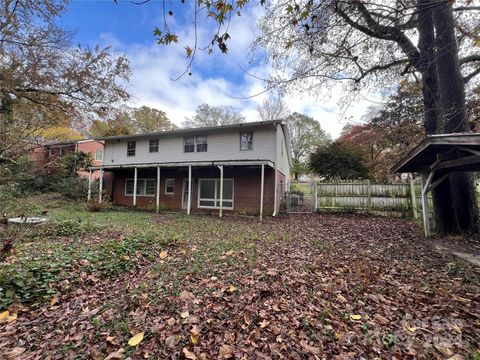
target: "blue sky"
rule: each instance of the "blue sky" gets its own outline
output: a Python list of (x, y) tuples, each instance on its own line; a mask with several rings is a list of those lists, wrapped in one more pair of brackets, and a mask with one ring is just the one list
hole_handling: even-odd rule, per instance
[[(153, 30), (156, 26), (163, 28), (162, 1), (154, 0), (142, 5), (135, 5), (128, 1), (120, 1), (117, 6), (112, 0), (73, 0), (60, 20), (62, 26), (75, 31), (75, 42), (85, 46), (110, 46), (116, 51), (127, 55), (131, 63), (132, 75), (129, 89), (133, 97), (131, 106), (145, 105), (164, 110), (172, 121), (179, 124), (188, 116), (192, 116), (197, 106), (202, 103), (213, 105), (231, 105), (243, 113), (249, 122), (258, 120), (256, 108), (269, 94), (250, 97), (263, 91), (265, 84), (242, 71), (239, 66), (263, 78), (268, 76), (268, 65), (264, 61), (261, 53), (251, 54), (250, 45), (253, 40), (257, 20), (261, 14), (261, 7), (251, 4), (244, 12), (241, 18), (234, 17), (230, 25), (229, 32), (232, 36), (229, 54), (225, 55), (216, 50), (212, 56), (202, 52), (196, 58), (192, 76), (186, 76), (177, 81), (170, 80), (185, 70), (187, 62), (184, 51), (184, 47), (193, 43), (192, 4), (189, 0), (184, 4), (174, 0), (167, 7), (167, 11), (171, 9), (175, 15), (168, 19), (179, 32), (180, 41), (179, 45), (164, 47), (155, 43)], [(358, 102), (346, 111), (339, 106), (340, 89), (331, 89), (331, 98), (319, 98), (310, 94), (288, 94), (285, 99), (291, 110), (307, 114), (320, 121), (322, 127), (334, 137), (338, 136), (344, 124), (349, 120), (358, 121), (370, 104), (366, 102)], [(201, 46), (208, 42), (212, 33), (212, 24), (202, 21), (198, 27)]]

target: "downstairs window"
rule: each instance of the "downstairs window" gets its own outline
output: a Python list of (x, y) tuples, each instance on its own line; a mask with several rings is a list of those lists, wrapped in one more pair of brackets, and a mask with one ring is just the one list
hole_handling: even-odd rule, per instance
[[(155, 194), (155, 188), (156, 180), (154, 179), (138, 179), (137, 182), (137, 195), (140, 196), (154, 196)], [(125, 195), (129, 196), (133, 196), (134, 188), (134, 179), (127, 179), (125, 185)]]
[[(220, 179), (199, 179), (199, 187), (198, 208), (220, 208)], [(223, 179), (223, 202), (222, 207), (228, 209), (233, 209), (233, 193), (234, 183), (233, 179)]]

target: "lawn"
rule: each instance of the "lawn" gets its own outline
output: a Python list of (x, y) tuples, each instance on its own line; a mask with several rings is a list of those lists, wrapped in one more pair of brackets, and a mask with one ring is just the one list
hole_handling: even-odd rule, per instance
[(143, 358), (164, 359), (284, 359), (430, 358), (479, 359), (480, 323), (480, 273), (478, 269), (447, 254), (435, 251), (431, 241), (424, 240), (417, 224), (408, 221), (348, 214), (300, 214), (259, 221), (255, 218), (222, 218), (114, 210), (98, 213), (86, 212), (82, 204), (68, 202), (53, 195), (23, 199), (16, 210), (34, 213), (47, 209), (51, 221), (47, 226), (24, 230), (10, 227), (1, 231), (2, 238), (15, 237), (15, 250), (0, 267), (0, 343), (0, 358), (99, 359)]

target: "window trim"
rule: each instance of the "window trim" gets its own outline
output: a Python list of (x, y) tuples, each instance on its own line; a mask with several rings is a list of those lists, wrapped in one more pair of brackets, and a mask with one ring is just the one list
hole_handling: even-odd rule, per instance
[[(139, 181), (143, 181), (145, 182), (144, 189), (146, 192), (146, 181), (149, 180), (154, 181), (154, 194), (150, 195), (144, 194), (138, 194), (135, 196), (150, 197), (155, 197), (156, 195), (156, 179), (154, 178), (138, 178), (137, 181), (137, 191), (138, 189), (138, 183)], [(125, 181), (124, 195), (133, 197), (134, 194), (127, 194), (127, 183), (130, 179), (130, 181), (134, 181), (134, 178), (126, 178)]]
[[(99, 149), (96, 149), (95, 152), (95, 161), (103, 161), (103, 152), (104, 154), (103, 150)], [(97, 156), (97, 155), (99, 151), (101, 155), (99, 159)]]
[[(131, 157), (136, 156), (136, 141), (128, 141), (127, 144), (127, 157)], [(133, 153), (134, 154), (130, 154), (131, 149), (129, 149), (129, 144), (134, 144)]]
[[(197, 204), (197, 208), (208, 209), (220, 209), (220, 206), (208, 206), (200, 205), (200, 201), (214, 201), (215, 203), (220, 201), (221, 200), (216, 198), (217, 192), (217, 183), (220, 184), (220, 178), (199, 178), (198, 181)], [(206, 180), (211, 180), (209, 181), (215, 180), (215, 199), (201, 198), (200, 195), (201, 182)], [(232, 199), (231, 197), (232, 207), (222, 206), (222, 209), (233, 210), (235, 205), (234, 195), (235, 191), (234, 178), (223, 178), (224, 182), (227, 180), (232, 182)], [(226, 200), (230, 201), (230, 199), (223, 199), (224, 201)]]
[[(159, 140), (157, 139), (150, 139), (149, 142), (149, 153), (158, 153), (159, 151)], [(152, 151), (152, 141), (155, 142), (156, 142), (156, 146), (153, 148), (156, 148), (156, 150)]]
[[(165, 178), (164, 194), (167, 195), (174, 195), (175, 193), (175, 178)], [(168, 180), (174, 181), (173, 182), (173, 192), (167, 192), (167, 186)]]
[[(240, 131), (239, 138), (240, 142), (239, 147), (240, 147), (240, 151), (249, 151), (254, 150), (254, 131), (242, 131), (241, 133)], [(243, 149), (242, 148), (242, 134), (246, 134), (244, 133), (251, 133), (251, 148)]]

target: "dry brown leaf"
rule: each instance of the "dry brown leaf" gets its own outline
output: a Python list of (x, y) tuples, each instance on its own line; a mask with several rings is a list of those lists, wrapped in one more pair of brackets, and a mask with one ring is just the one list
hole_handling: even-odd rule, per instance
[(182, 351), (186, 359), (193, 360), (197, 360), (197, 358), (195, 354), (187, 349), (188, 348), (183, 348)]
[(219, 350), (218, 357), (220, 359), (229, 359), (233, 357), (234, 356), (232, 347), (229, 345), (225, 344), (221, 346)]
[(15, 347), (10, 351), (6, 353), (5, 354), (5, 359), (10, 360), (19, 359), (19, 358), (26, 350), (26, 348), (19, 347)]
[(105, 360), (118, 359), (123, 359), (125, 350), (123, 349), (125, 348), (121, 348), (116, 351), (109, 354), (105, 359)]
[(195, 345), (198, 343), (200, 335), (200, 330), (196, 325), (192, 327), (190, 337), (192, 344)]

